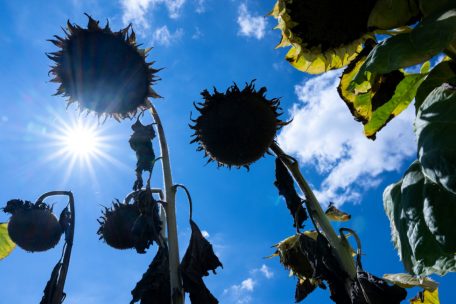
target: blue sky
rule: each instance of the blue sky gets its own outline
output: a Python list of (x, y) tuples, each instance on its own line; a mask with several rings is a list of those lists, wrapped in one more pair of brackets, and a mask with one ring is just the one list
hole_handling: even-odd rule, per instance
[[(277, 304), (293, 303), (295, 281), (279, 263), (278, 259), (263, 259), (273, 252), (272, 245), (294, 233), (288, 210), (274, 187), (274, 158), (267, 156), (253, 165), (250, 171), (219, 168), (206, 162), (189, 142), (192, 132), (188, 127), (192, 104), (201, 100), (199, 93), (214, 86), (223, 91), (234, 82), (241, 85), (256, 78), (257, 87), (266, 86), (268, 98), (282, 97), (283, 119), (295, 118), (280, 134), (278, 139), (283, 148), (301, 161), (302, 169), (324, 205), (333, 200), (353, 216), (346, 225), (358, 231), (363, 243), (365, 269), (375, 274), (404, 272), (390, 239), (389, 223), (383, 210), (381, 195), (385, 186), (397, 180), (416, 156), (416, 144), (412, 129), (413, 111), (406, 111), (380, 132), (375, 143), (364, 138), (361, 125), (355, 121), (335, 92), (339, 71), (312, 78), (290, 67), (283, 57), (287, 50), (274, 48), (281, 34), (273, 29), (276, 20), (262, 17), (273, 8), (274, 0), (134, 0), (10, 1), (0, 0), (0, 169), (0, 203), (15, 198), (34, 200), (42, 193), (52, 190), (73, 190), (76, 200), (77, 221), (74, 250), (66, 286), (67, 303), (102, 303), (117, 304), (130, 302), (130, 292), (154, 256), (155, 247), (143, 256), (132, 251), (115, 251), (99, 240), (96, 234), (101, 205), (107, 205), (115, 198), (122, 199), (130, 191), (134, 178), (135, 154), (129, 149), (130, 121), (119, 123), (109, 119), (97, 129), (103, 140), (103, 157), (93, 158), (89, 163), (78, 160), (72, 165), (68, 154), (54, 157), (59, 148), (58, 138), (63, 128), (81, 117), (86, 121), (97, 123), (93, 116), (79, 116), (75, 106), (66, 107), (63, 98), (51, 96), (57, 88), (47, 75), (51, 63), (44, 54), (56, 49), (46, 39), (63, 34), (61, 28), (68, 20), (86, 26), (85, 12), (104, 23), (107, 18), (115, 31), (132, 21), (140, 43), (146, 47), (153, 46), (148, 61), (156, 61), (155, 67), (164, 68), (159, 74), (162, 79), (153, 87), (164, 99), (154, 101), (163, 121), (170, 149), (174, 180), (190, 188), (194, 203), (194, 219), (206, 233), (225, 267), (204, 280), (221, 303), (234, 304), (248, 303)], [(52, 268), (60, 254), (60, 246), (45, 253), (30, 254), (18, 249), (0, 263), (0, 303), (38, 303)], [(178, 194), (177, 209), (181, 254), (185, 249), (190, 235), (187, 204), (184, 195)], [(442, 303), (452, 303), (451, 287), (456, 285), (456, 276), (452, 274), (438, 279)], [(330, 303), (327, 292), (317, 290), (303, 303)], [(162, 185), (159, 165), (152, 176), (153, 186)], [(52, 199), (58, 212), (64, 204)], [(0, 222), (8, 219), (7, 214), (0, 214)]]

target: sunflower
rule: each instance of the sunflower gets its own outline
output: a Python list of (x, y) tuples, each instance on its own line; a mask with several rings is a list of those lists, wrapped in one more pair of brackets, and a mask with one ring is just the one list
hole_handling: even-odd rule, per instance
[(276, 98), (269, 100), (264, 97), (267, 88), (263, 87), (256, 92), (253, 81), (241, 91), (236, 84), (229, 87), (225, 93), (220, 93), (214, 88), (213, 95), (206, 90), (201, 93), (205, 101), (195, 106), (201, 115), (193, 121), (194, 125), (190, 126), (195, 132), (193, 142), (199, 142), (198, 151), (205, 150), (205, 155), (209, 157), (208, 163), (213, 160), (220, 166), (225, 165), (229, 167), (234, 166), (248, 168), (251, 163), (262, 157), (274, 140), (277, 130), (286, 123), (278, 119), (279, 99)]
[(130, 25), (114, 33), (109, 26), (108, 22), (104, 28), (99, 27), (99, 22), (87, 15), (89, 19), (87, 28), (83, 28), (68, 21), (64, 39), (58, 36), (49, 40), (61, 50), (46, 55), (56, 63), (49, 72), (55, 77), (50, 81), (60, 83), (56, 95), (68, 96), (68, 105), (76, 102), (81, 110), (93, 111), (100, 116), (104, 115), (113, 117), (118, 120), (136, 115), (137, 110), (146, 108), (146, 102), (149, 97), (157, 98), (161, 97), (150, 86), (157, 80), (155, 74), (158, 70), (151, 67), (152, 63), (146, 63), (146, 57), (150, 49), (140, 49), (136, 41), (135, 34)]
[(8, 233), (12, 241), (16, 243), (20, 247), (25, 250), (31, 252), (37, 252), (46, 251), (56, 246), (60, 239), (63, 232), (61, 225), (52, 211), (52, 207), (42, 202), (38, 202), (34, 204), (29, 201), (24, 201), (17, 199), (9, 200), (3, 211), (12, 215), (8, 224)]
[(305, 0), (277, 0), (273, 11), (269, 14), (279, 20), (276, 28), (281, 30), (282, 34), (281, 40), (277, 47), (291, 46), (286, 58), (294, 67), (306, 73), (317, 74), (333, 69), (340, 68), (348, 64), (362, 48), (362, 43), (368, 38), (373, 38), (373, 34), (368, 32), (368, 17), (376, 1), (370, 0), (348, 0), (344, 1), (322, 0), (317, 1)]

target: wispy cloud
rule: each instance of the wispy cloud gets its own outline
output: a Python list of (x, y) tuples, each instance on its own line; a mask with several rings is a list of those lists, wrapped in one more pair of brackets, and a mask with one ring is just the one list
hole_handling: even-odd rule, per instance
[(306, 81), (294, 88), (300, 102), (293, 107), (291, 114), (293, 121), (283, 129), (279, 137), (279, 143), (287, 152), (298, 156), (302, 166), (312, 166), (325, 176), (316, 193), (323, 204), (333, 200), (337, 205), (348, 201), (355, 202), (359, 201), (363, 192), (368, 189), (376, 187), (381, 181), (380, 173), (399, 170), (406, 160), (416, 153), (416, 144), (412, 127), (412, 123), (414, 115), (412, 107), (391, 121), (378, 135), (375, 141), (368, 140), (363, 134), (361, 124), (353, 119), (347, 107), (338, 95), (336, 88), (339, 82), (340, 71), (333, 71)]
[(133, 23), (140, 26), (141, 28), (146, 29), (150, 28), (150, 24), (147, 19), (146, 16), (150, 9), (162, 4), (166, 6), (169, 14), (169, 17), (175, 19), (181, 15), (182, 9), (186, 1), (187, 0), (121, 0), (121, 5), (123, 12), (122, 20), (124, 24)]
[(174, 42), (180, 40), (183, 35), (183, 30), (180, 28), (173, 32), (170, 32), (167, 26), (166, 25), (156, 29), (153, 33), (152, 38), (152, 42), (157, 45), (168, 46), (169, 46)]
[(200, 14), (204, 13), (206, 10), (206, 0), (195, 0), (195, 3), (196, 7), (195, 11)]
[(231, 285), (230, 287), (225, 289), (222, 296), (223, 298), (223, 303), (236, 304), (247, 304), (252, 302), (253, 296), (254, 291), (256, 287), (261, 281), (265, 279), (269, 280), (273, 278), (274, 274), (270, 268), (264, 264), (259, 268), (254, 268), (249, 271), (249, 276), (238, 284)]
[(259, 40), (263, 38), (265, 34), (265, 30), (267, 22), (265, 18), (261, 16), (254, 16), (249, 12), (246, 3), (241, 3), (238, 10), (238, 15), (237, 22), (240, 28), (239, 29), (238, 34), (242, 36), (253, 37)]
[(265, 277), (267, 279), (271, 279), (274, 277), (274, 273), (273, 272), (267, 265), (263, 264), (260, 268), (256, 268), (251, 270), (250, 273), (253, 275), (255, 275), (259, 273)]
[(251, 303), (252, 299), (251, 293), (253, 292), (256, 284), (255, 280), (251, 278), (247, 278), (237, 285), (233, 285), (228, 288), (224, 290), (223, 294), (224, 302), (236, 304), (244, 304)]
[(121, 0), (121, 5), (123, 12), (122, 20), (124, 24), (134, 23), (146, 29), (149, 28), (149, 24), (146, 20), (145, 16), (153, 0)]

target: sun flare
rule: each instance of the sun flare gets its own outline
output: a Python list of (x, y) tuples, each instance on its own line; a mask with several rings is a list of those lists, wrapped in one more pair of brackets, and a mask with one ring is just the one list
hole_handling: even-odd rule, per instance
[(62, 135), (62, 139), (63, 149), (69, 154), (79, 157), (88, 157), (96, 155), (100, 150), (100, 138), (95, 128), (91, 126), (86, 126), (79, 123), (74, 126), (66, 129)]

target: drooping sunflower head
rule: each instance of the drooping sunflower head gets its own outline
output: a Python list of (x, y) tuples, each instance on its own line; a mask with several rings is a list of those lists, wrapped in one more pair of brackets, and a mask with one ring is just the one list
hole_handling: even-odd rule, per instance
[(372, 35), (368, 32), (368, 18), (376, 0), (347, 0), (343, 1), (323, 0), (316, 1), (306, 0), (278, 0), (271, 14), (278, 19), (278, 28), (282, 33), (282, 38), (278, 47), (292, 46), (285, 58), (296, 68), (307, 73), (316, 74), (347, 65), (361, 49), (363, 41)]
[(99, 115), (111, 116), (118, 120), (135, 115), (137, 110), (146, 107), (146, 102), (149, 97), (156, 98), (160, 97), (150, 86), (157, 80), (155, 75), (159, 70), (151, 68), (152, 63), (146, 63), (146, 56), (150, 49), (140, 49), (136, 42), (135, 34), (130, 26), (113, 33), (108, 22), (104, 28), (99, 27), (99, 22), (87, 15), (89, 19), (88, 28), (83, 28), (68, 21), (64, 39), (58, 36), (49, 41), (61, 49), (56, 52), (48, 54), (49, 58), (55, 62), (49, 73), (55, 77), (51, 80), (61, 84), (56, 93), (68, 97), (68, 104), (77, 103), (81, 110), (93, 111)]
[(140, 210), (137, 204), (128, 204), (117, 201), (113, 203), (111, 208), (105, 208), (102, 217), (97, 221), (101, 224), (97, 233), (109, 246), (118, 249), (129, 249), (135, 247), (135, 240), (132, 231), (134, 225), (140, 214)]
[(194, 125), (190, 126), (195, 132), (193, 142), (199, 142), (198, 151), (204, 150), (210, 161), (217, 161), (218, 165), (245, 167), (262, 157), (274, 140), (277, 130), (286, 123), (279, 119), (279, 99), (275, 98), (270, 100), (265, 98), (265, 86), (256, 92), (253, 81), (241, 91), (236, 84), (229, 87), (225, 93), (220, 93), (214, 88), (213, 95), (206, 90), (201, 93), (205, 101), (195, 106), (201, 115), (193, 121)]
[(11, 239), (19, 246), (23, 249), (30, 252), (39, 252), (48, 250), (56, 246), (59, 241), (63, 231), (61, 226), (55, 215), (52, 212), (52, 207), (42, 202), (39, 202), (34, 204), (28, 201), (24, 201), (17, 199), (9, 200), (3, 211), (12, 215), (8, 224), (8, 233)]

